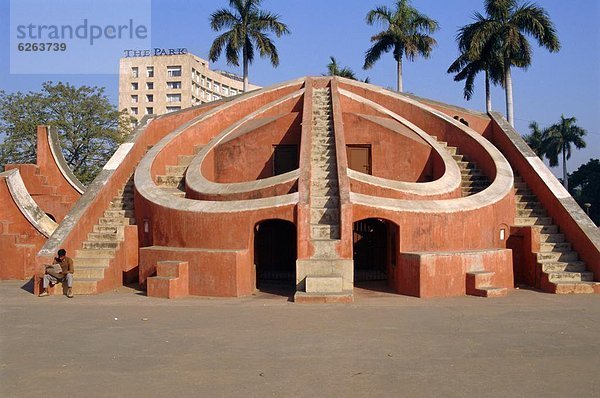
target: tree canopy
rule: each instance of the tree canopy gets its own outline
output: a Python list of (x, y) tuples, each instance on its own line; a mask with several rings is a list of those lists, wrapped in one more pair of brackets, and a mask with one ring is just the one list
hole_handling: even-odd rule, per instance
[(224, 49), (227, 63), (239, 67), (239, 54), (242, 53), (244, 85), (244, 92), (248, 88), (248, 65), (254, 61), (255, 48), (257, 48), (261, 57), (270, 59), (271, 64), (276, 68), (279, 64), (279, 58), (277, 48), (269, 36), (270, 31), (278, 37), (290, 33), (288, 27), (280, 21), (280, 16), (260, 9), (261, 0), (229, 0), (230, 9), (219, 9), (210, 15), (210, 27), (217, 32), (223, 29), (228, 29), (214, 40), (209, 52), (209, 60), (216, 62)]
[(586, 209), (585, 203), (590, 203), (589, 214), (591, 219), (598, 225), (600, 225), (600, 159), (590, 159), (587, 163), (580, 166), (576, 171), (569, 175), (570, 185), (569, 189), (573, 196), (582, 207)]
[(0, 90), (0, 133), (4, 135), (4, 140), (0, 145), (0, 165), (11, 163), (34, 163), (36, 158), (36, 126), (41, 125), (49, 125), (57, 127), (64, 157), (76, 176), (85, 184), (90, 183), (122, 141), (131, 131), (131, 119), (125, 112), (119, 112), (104, 94), (104, 88), (83, 86), (77, 87), (69, 84), (45, 82), (40, 92), (17, 92), (9, 94)]
[(437, 43), (435, 39), (429, 35), (435, 32), (439, 27), (438, 22), (421, 13), (411, 5), (409, 0), (397, 0), (393, 9), (383, 6), (379, 6), (367, 13), (366, 22), (370, 25), (377, 23), (383, 24), (385, 30), (371, 37), (372, 47), (367, 50), (365, 54), (364, 69), (369, 69), (378, 61), (383, 54), (392, 51), (394, 58), (397, 63), (397, 91), (403, 92), (402, 60), (405, 56), (410, 62), (420, 55), (427, 59)]

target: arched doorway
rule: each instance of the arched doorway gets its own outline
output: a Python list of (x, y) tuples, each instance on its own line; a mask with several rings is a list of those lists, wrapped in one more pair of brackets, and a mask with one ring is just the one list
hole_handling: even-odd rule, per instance
[(255, 226), (254, 237), (254, 262), (256, 269), (256, 287), (261, 290), (276, 287), (295, 288), (296, 278), (296, 267), (297, 249), (296, 228), (294, 224), (288, 221), (274, 219), (261, 222)]
[(373, 218), (356, 221), (353, 225), (353, 248), (354, 270), (354, 278), (355, 286), (362, 286), (366, 287), (375, 284), (386, 286), (387, 284), (389, 269), (396, 265), (398, 228), (395, 224), (383, 219)]

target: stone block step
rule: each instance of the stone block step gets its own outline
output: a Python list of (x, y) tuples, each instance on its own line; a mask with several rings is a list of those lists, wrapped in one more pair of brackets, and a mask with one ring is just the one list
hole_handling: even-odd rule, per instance
[(545, 225), (540, 227), (540, 233), (543, 234), (557, 234), (559, 230), (557, 225), (552, 224), (550, 225)]
[(156, 184), (160, 186), (173, 187), (177, 187), (181, 185), (183, 180), (183, 178), (179, 176), (163, 175), (158, 175), (157, 177)]
[(339, 209), (339, 197), (335, 196), (323, 196), (311, 195), (310, 200), (311, 207), (316, 208), (335, 208)]
[(116, 249), (120, 246), (120, 242), (114, 241), (116, 242), (102, 242), (84, 241), (82, 244), (82, 248), (85, 249)]
[(125, 202), (127, 203), (119, 203), (111, 202), (109, 205), (108, 209), (111, 210), (134, 210), (134, 204), (133, 200), (129, 201)]
[(311, 187), (315, 188), (330, 188), (337, 187), (338, 185), (338, 180), (333, 178), (329, 178), (325, 179), (326, 178), (319, 179), (313, 178), (311, 182)]
[(571, 243), (567, 242), (545, 242), (540, 244), (540, 252), (567, 252), (572, 250), (572, 246)]
[(306, 276), (306, 293), (342, 293), (343, 289), (343, 281), (341, 276)]
[(332, 225), (339, 224), (340, 219), (339, 209), (334, 207), (332, 208), (311, 208), (310, 215), (310, 220), (311, 224), (327, 224)]
[(170, 176), (179, 176), (181, 179), (184, 175), (186, 170), (187, 170), (188, 166), (183, 166), (179, 165), (173, 166), (174, 165), (170, 165), (166, 166), (166, 174)]
[(453, 157), (453, 159), (457, 161), (463, 161), (464, 156), (459, 154), (455, 154), (451, 156)]
[(489, 185), (487, 181), (477, 180), (463, 180), (461, 183), (461, 187), (466, 188), (481, 188), (481, 189)]
[(125, 218), (105, 217), (101, 217), (99, 220), (99, 225), (107, 226), (115, 226), (134, 225), (135, 223), (135, 219), (133, 218)]
[(98, 225), (94, 225), (93, 228), (93, 232), (102, 233), (112, 233), (116, 234), (117, 233), (121, 233), (125, 230), (123, 226), (116, 226)]
[(74, 258), (74, 266), (76, 271), (81, 267), (91, 266), (96, 267), (109, 267), (110, 261), (113, 257), (112, 256), (108, 257), (78, 257), (80, 256)]
[(581, 281), (589, 282), (593, 282), (594, 278), (593, 272), (585, 271), (581, 272), (558, 271), (560, 272), (550, 272), (546, 273), (549, 282), (555, 283), (558, 282), (583, 282)]
[(465, 161), (458, 161), (456, 162), (459, 167), (459, 169), (463, 170), (468, 169), (474, 169), (475, 167), (475, 165), (469, 162)]
[(316, 293), (296, 292), (294, 296), (294, 302), (301, 304), (322, 304), (345, 303), (353, 303), (353, 295), (352, 291), (343, 292), (341, 293)]
[(487, 297), (491, 298), (496, 297), (504, 297), (507, 295), (508, 289), (505, 287), (496, 287), (490, 286), (488, 287), (482, 287), (476, 290), (477, 296), (483, 297)]
[(107, 267), (99, 266), (79, 266), (75, 268), (74, 274), (74, 278), (92, 279), (96, 279), (100, 280), (104, 278), (104, 273)]
[(546, 261), (547, 262), (563, 262), (578, 261), (578, 253), (574, 251), (568, 252), (553, 252), (537, 253), (537, 261), (540, 262)]
[(600, 293), (600, 283), (596, 282), (554, 282), (555, 288), (554, 293), (559, 294), (596, 294)]
[(322, 196), (339, 196), (339, 187), (325, 187), (313, 186), (315, 187), (311, 187), (311, 195)]
[(564, 234), (552, 233), (541, 233), (540, 236), (540, 242), (543, 243), (558, 243), (565, 242), (565, 236)]
[(521, 203), (538, 203), (537, 198), (535, 195), (531, 194), (526, 195), (520, 194), (515, 194), (515, 201)]
[(586, 272), (586, 266), (583, 261), (556, 262), (548, 261), (539, 263), (542, 269), (542, 271), (547, 273), (550, 272)]
[(457, 155), (457, 147), (451, 146), (446, 146), (446, 150), (452, 155)]
[(547, 213), (545, 209), (541, 208), (537, 208), (533, 209), (517, 209), (517, 211), (516, 216), (520, 218), (533, 217), (546, 217)]
[(517, 201), (516, 205), (518, 210), (519, 209), (542, 209), (543, 207), (540, 202), (532, 201), (529, 202), (525, 201)]
[(551, 217), (529, 217), (525, 218), (517, 217), (515, 219), (515, 225), (520, 225), (524, 226), (531, 225), (552, 225), (552, 221), (553, 222)]
[(95, 278), (76, 278), (75, 276), (72, 290), (74, 295), (90, 295), (97, 294), (97, 284), (99, 280)]
[(135, 212), (131, 210), (106, 210), (104, 213), (104, 217), (107, 218), (132, 218), (135, 216)]
[(123, 241), (123, 235), (119, 236), (119, 234), (117, 233), (105, 232), (101, 233), (93, 232), (88, 234), (88, 241), (101, 242)]
[(112, 249), (77, 249), (76, 252), (76, 258), (114, 258), (115, 256), (116, 250)]
[(329, 225), (311, 224), (311, 239), (340, 239), (340, 229), (339, 225)]

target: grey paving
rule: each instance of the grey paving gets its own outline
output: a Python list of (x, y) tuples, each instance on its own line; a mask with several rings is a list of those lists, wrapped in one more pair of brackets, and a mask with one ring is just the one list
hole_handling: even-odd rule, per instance
[(596, 295), (575, 295), (559, 296), (524, 290), (511, 291), (507, 298), (495, 299), (465, 297), (446, 299), (419, 299), (370, 290), (357, 290), (354, 304), (320, 305), (300, 305), (289, 302), (286, 296), (263, 293), (244, 299), (215, 299), (191, 298), (172, 300), (149, 298), (132, 289), (94, 296), (36, 298), (15, 282), (0, 282), (0, 397), (62, 396), (81, 397), (239, 397), (471, 397), (591, 397), (600, 395), (600, 298)]

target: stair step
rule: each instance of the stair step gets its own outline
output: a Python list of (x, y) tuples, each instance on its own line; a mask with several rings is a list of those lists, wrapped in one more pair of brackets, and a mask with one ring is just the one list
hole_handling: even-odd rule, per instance
[(582, 261), (557, 262), (546, 261), (538, 263), (541, 265), (542, 271), (546, 273), (551, 272), (586, 272), (586, 264)]
[(116, 249), (120, 246), (120, 242), (114, 241), (116, 242), (106, 242), (88, 241), (84, 241), (82, 244), (82, 248), (85, 249)]
[(184, 198), (186, 193), (182, 190), (178, 188), (173, 188), (161, 187), (161, 190), (169, 194), (183, 198)]
[(166, 174), (170, 176), (177, 176), (181, 178), (183, 178), (184, 175), (186, 170), (187, 170), (188, 166), (182, 165), (170, 165), (166, 166)]
[(572, 247), (571, 243), (567, 242), (545, 242), (540, 244), (540, 252), (567, 252), (572, 251)]
[(338, 208), (321, 208), (323, 209), (315, 208), (311, 208), (310, 215), (310, 220), (311, 224), (339, 224), (340, 220), (340, 217)]
[(82, 267), (88, 266), (101, 267), (109, 267), (110, 261), (113, 257), (112, 256), (108, 257), (81, 257), (77, 256), (74, 260), (74, 266), (76, 270)]
[(76, 278), (78, 284), (79, 278), (88, 279), (96, 279), (100, 280), (104, 278), (104, 274), (107, 267), (98, 266), (92, 267), (94, 266), (88, 266), (84, 267), (80, 266), (75, 268), (74, 274), (74, 278)]
[(135, 212), (132, 210), (106, 210), (104, 213), (104, 217), (107, 218), (132, 218), (135, 216)]
[(524, 201), (517, 201), (516, 205), (518, 210), (525, 209), (543, 209), (543, 207), (540, 202), (532, 201), (528, 201), (530, 202)]
[(114, 258), (117, 250), (111, 249), (77, 249), (76, 252), (76, 258)]
[(547, 213), (545, 209), (540, 208), (537, 208), (533, 209), (517, 209), (517, 213), (516, 216), (520, 218), (535, 217), (546, 217)]
[(594, 278), (593, 272), (586, 271), (580, 272), (558, 271), (560, 272), (550, 272), (546, 273), (549, 281), (553, 283), (560, 282), (593, 282)]
[(157, 177), (156, 184), (160, 186), (173, 187), (177, 187), (181, 185), (183, 181), (183, 177), (178, 176), (164, 175), (158, 175)]
[(103, 232), (101, 233), (93, 232), (88, 234), (88, 241), (98, 242), (113, 241), (122, 241), (123, 239), (123, 235), (119, 236), (119, 234), (117, 233)]
[(311, 195), (310, 203), (312, 208), (339, 208), (339, 197), (335, 196), (323, 196)]
[(102, 233), (114, 233), (123, 232), (123, 226), (116, 226), (98, 225), (94, 225), (93, 228), (93, 232)]
[(540, 262), (546, 261), (547, 262), (563, 262), (578, 261), (578, 253), (574, 251), (568, 252), (551, 252), (537, 253), (537, 261)]
[(596, 282), (589, 282), (555, 282), (555, 294), (587, 294), (600, 293), (600, 283)]
[(340, 229), (339, 225), (331, 225), (311, 224), (311, 239), (340, 239)]
[(550, 217), (532, 217), (522, 218), (519, 217), (515, 218), (515, 225), (527, 226), (530, 225), (552, 225), (552, 218)]
[(565, 236), (564, 234), (552, 233), (541, 233), (540, 236), (540, 242), (543, 243), (558, 243), (565, 242)]
[(101, 217), (99, 220), (99, 225), (121, 226), (128, 225), (134, 225), (135, 223), (135, 219), (133, 218), (125, 218), (105, 217)]

